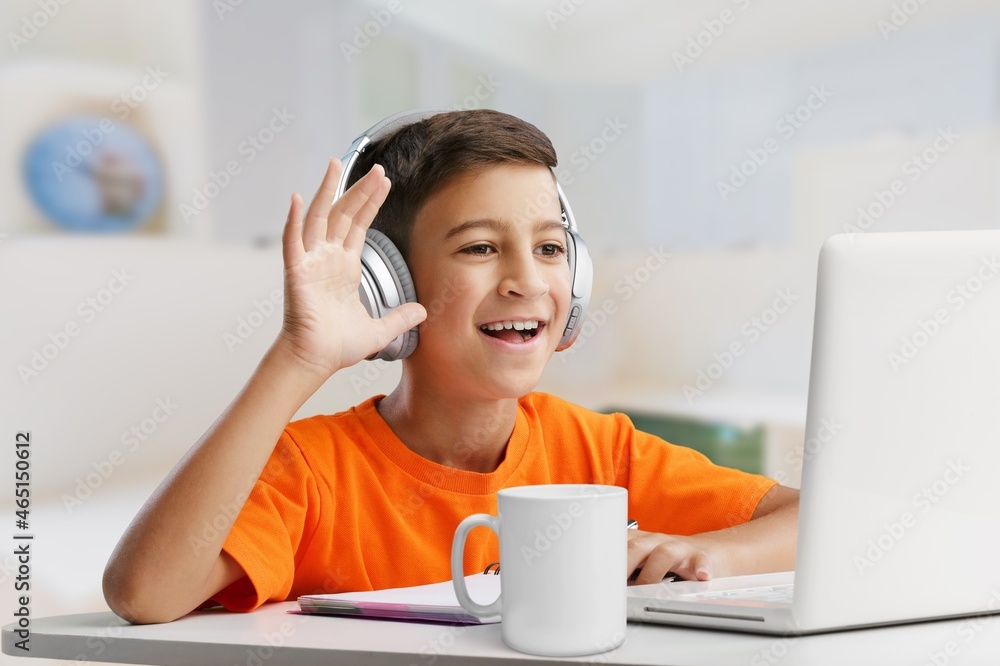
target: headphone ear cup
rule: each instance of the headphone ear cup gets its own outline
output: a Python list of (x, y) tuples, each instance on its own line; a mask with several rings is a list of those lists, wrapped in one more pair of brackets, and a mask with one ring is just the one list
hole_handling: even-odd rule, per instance
[[(388, 237), (376, 230), (369, 228), (366, 233), (365, 245), (362, 251), (362, 279), (359, 288), (359, 296), (368, 313), (374, 318), (381, 318), (400, 305), (417, 301), (416, 293), (410, 273), (401, 253)], [(369, 358), (390, 361), (402, 359), (413, 353), (418, 341), (418, 332), (416, 327), (403, 333), (376, 354)]]
[(593, 264), (588, 250), (581, 236), (571, 229), (567, 229), (567, 255), (571, 277), (571, 297), (567, 322), (560, 342), (556, 350), (561, 351), (569, 347), (578, 337), (583, 325), (591, 296), (593, 283)]

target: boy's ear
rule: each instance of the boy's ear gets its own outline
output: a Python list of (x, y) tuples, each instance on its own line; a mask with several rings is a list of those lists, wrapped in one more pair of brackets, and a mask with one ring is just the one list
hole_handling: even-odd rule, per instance
[[(359, 287), (359, 298), (372, 318), (381, 318), (400, 305), (417, 301), (413, 280), (401, 253), (388, 237), (376, 230), (368, 228), (361, 258), (362, 268), (362, 277)], [(367, 360), (379, 359), (387, 361), (399, 360), (408, 356), (415, 350), (418, 340), (418, 331), (416, 326), (400, 335), (384, 348)]]
[[(581, 236), (576, 232), (575, 228), (569, 227), (566, 232), (567, 238), (567, 254), (571, 278), (571, 299), (568, 311), (568, 318), (560, 342), (557, 346), (556, 351), (562, 351), (570, 347), (578, 337), (584, 323), (591, 295), (593, 279), (593, 264), (588, 250)], [(562, 209), (566, 217), (567, 206)], [(562, 193), (559, 189), (560, 198), (562, 203)]]

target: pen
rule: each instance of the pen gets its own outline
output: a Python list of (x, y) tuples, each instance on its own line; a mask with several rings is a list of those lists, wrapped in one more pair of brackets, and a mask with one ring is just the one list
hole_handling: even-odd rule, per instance
[[(627, 530), (638, 530), (638, 523), (636, 519), (628, 519), (627, 524)], [(635, 581), (642, 569), (640, 567), (633, 571), (631, 575), (629, 576), (628, 581), (631, 582)]]

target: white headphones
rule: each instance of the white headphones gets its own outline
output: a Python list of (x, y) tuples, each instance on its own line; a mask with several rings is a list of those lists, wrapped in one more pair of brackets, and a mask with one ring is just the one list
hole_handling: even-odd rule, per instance
[[(380, 318), (402, 304), (418, 301), (410, 273), (400, 252), (388, 237), (375, 229), (368, 229), (365, 245), (362, 251), (362, 277), (358, 292), (362, 303), (373, 318)], [(593, 279), (593, 267), (591, 258), (583, 240), (578, 233), (574, 215), (562, 190), (557, 181), (556, 187), (567, 237), (567, 256), (572, 279), (570, 304), (568, 318), (557, 350), (561, 351), (571, 345), (579, 335), (590, 299)], [(354, 141), (343, 159), (343, 170), (334, 200), (343, 195), (355, 164), (368, 145), (384, 138), (406, 126), (454, 109), (415, 109), (396, 114), (381, 121), (366, 131)], [(401, 334), (378, 353), (369, 358), (390, 361), (404, 358), (413, 352), (418, 342), (418, 332), (416, 327)]]

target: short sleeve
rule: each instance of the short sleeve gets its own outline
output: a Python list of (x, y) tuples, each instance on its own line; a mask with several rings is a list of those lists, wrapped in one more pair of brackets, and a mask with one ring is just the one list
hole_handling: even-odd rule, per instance
[(688, 535), (724, 529), (749, 521), (760, 500), (777, 482), (766, 477), (714, 464), (704, 455), (690, 448), (674, 445), (650, 434), (636, 430), (625, 418), (627, 430), (620, 434), (628, 440), (627, 452), (619, 470), (619, 480), (628, 488), (630, 516), (639, 522), (640, 529), (669, 534)]
[(229, 610), (240, 611), (253, 610), (265, 602), (285, 600), (292, 587), (299, 548), (315, 523), (312, 516), (318, 501), (314, 475), (297, 444), (286, 429), (282, 435), (259, 478), (255, 483), (222, 548), (241, 566), (246, 575), (215, 595), (213, 599)]

